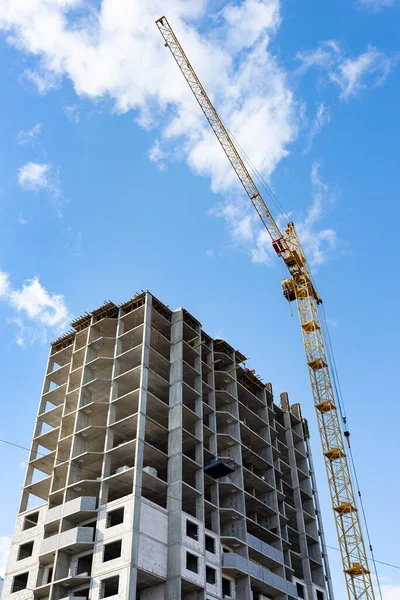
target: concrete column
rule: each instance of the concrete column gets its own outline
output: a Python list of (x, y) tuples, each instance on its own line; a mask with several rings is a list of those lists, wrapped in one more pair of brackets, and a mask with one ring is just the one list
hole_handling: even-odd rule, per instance
[(317, 525), (321, 543), (322, 557), (324, 569), (326, 585), (328, 596), (327, 600), (334, 600), (334, 595), (331, 575), (327, 551), (324, 531), (317, 488), (314, 468), (311, 450), (310, 440), (308, 435), (305, 435), (305, 442), (307, 454), (307, 459), (309, 467), (312, 486), (314, 493), (314, 501)]
[(146, 297), (144, 317), (143, 340), (141, 362), (140, 389), (139, 392), (136, 440), (136, 452), (135, 467), (133, 482), (133, 530), (131, 550), (130, 574), (129, 575), (126, 596), (127, 600), (136, 600), (137, 596), (137, 570), (139, 550), (140, 532), (141, 499), (142, 495), (142, 475), (146, 421), (146, 410), (150, 345), (152, 302), (152, 296), (147, 292)]
[(181, 600), (181, 563), (182, 547), (181, 543), (182, 537), (182, 448), (182, 412), (183, 392), (182, 388), (183, 372), (183, 310), (179, 309), (172, 314), (171, 325), (170, 387), (169, 404), (169, 433), (168, 490), (167, 508), (168, 512), (168, 550), (166, 596), (166, 600)]
[(293, 498), (296, 510), (296, 515), (297, 527), (299, 534), (299, 543), (301, 551), (302, 561), (302, 567), (304, 578), (304, 582), (307, 588), (308, 598), (313, 598), (313, 587), (312, 576), (308, 554), (308, 547), (306, 539), (306, 528), (302, 509), (302, 505), (295, 453), (294, 448), (293, 435), (291, 429), (291, 417), (290, 412), (284, 412), (284, 420), (286, 431), (286, 437), (288, 449), (288, 453), (291, 470), (291, 475), (293, 491)]

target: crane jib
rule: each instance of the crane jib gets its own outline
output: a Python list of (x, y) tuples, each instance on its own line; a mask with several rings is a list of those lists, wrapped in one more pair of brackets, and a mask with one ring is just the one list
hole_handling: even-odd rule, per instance
[[(166, 18), (162, 17), (155, 22), (166, 44), (180, 69), (219, 142), (270, 236), (274, 250), (287, 266), (290, 276), (282, 282), (283, 294), (289, 302), (296, 301), (311, 387), (317, 418), (334, 516), (349, 600), (376, 600), (373, 587), (349, 465), (344, 438), (338, 413), (324, 339), (320, 323), (318, 306), (322, 301), (312, 281), (309, 266), (293, 223), (288, 224), (283, 235), (271, 214), (232, 140), (196, 74)], [(329, 600), (333, 600), (333, 593), (328, 580)]]

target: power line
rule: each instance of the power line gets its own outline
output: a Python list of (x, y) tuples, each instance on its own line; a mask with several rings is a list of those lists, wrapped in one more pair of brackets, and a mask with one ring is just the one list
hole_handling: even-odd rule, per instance
[[(138, 484), (130, 486), (130, 484), (123, 481), (119, 484), (127, 486), (132, 494), (135, 487), (146, 491), (150, 491), (157, 496), (161, 495), (174, 500), (179, 501), (182, 499), (178, 498), (167, 493), (165, 496), (162, 492), (156, 493), (153, 489), (138, 485)], [(4, 443), (10, 446), (24, 450), (30, 452), (30, 448), (4, 439), (0, 439), (0, 442)], [(375, 558), (375, 562), (383, 565), (392, 568), (400, 570), (400, 566), (376, 559)], [(324, 547), (340, 552), (340, 549), (337, 547), (331, 546), (327, 544), (323, 544)], [(78, 466), (85, 469), (86, 471), (91, 472), (98, 474), (98, 472), (92, 470), (84, 467), (79, 463)], [(297, 533), (298, 537), (307, 540), (308, 538), (300, 533)], [(47, 454), (37, 452), (35, 453), (43, 456), (47, 456)], [(74, 463), (76, 459), (71, 460), (62, 462), (67, 462)], [(125, 458), (129, 457), (127, 455)]]

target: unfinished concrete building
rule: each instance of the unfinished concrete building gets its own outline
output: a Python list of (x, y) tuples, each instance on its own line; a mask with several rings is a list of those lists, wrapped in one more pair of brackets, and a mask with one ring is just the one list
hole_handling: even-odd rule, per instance
[(301, 418), (299, 405), (289, 406), (287, 395), (282, 393), (280, 407), (273, 402), (272, 388), (244, 366), (245, 356), (223, 340), (210, 338), (202, 329), (201, 323), (183, 309), (172, 311), (146, 291), (118, 307), (110, 302), (72, 322), (73, 331), (52, 343), (3, 591), (3, 600), (101, 600), (215, 600), (220, 599), (255, 600), (333, 600), (308, 439), (307, 423)]

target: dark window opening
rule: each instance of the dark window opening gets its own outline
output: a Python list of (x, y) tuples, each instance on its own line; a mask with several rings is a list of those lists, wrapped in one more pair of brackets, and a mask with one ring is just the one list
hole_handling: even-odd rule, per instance
[(231, 596), (231, 582), (230, 580), (223, 577), (222, 578), (222, 592), (223, 598), (230, 598)]
[(198, 525), (188, 520), (186, 522), (186, 536), (191, 538), (195, 540), (198, 540), (199, 536), (199, 530)]
[(296, 583), (297, 592), (298, 598), (303, 599), (305, 598), (305, 590), (304, 586), (298, 583)]
[(198, 557), (188, 552), (186, 554), (186, 569), (195, 573), (198, 573)]
[(81, 557), (78, 559), (77, 570), (77, 574), (80, 575), (87, 574), (89, 577), (91, 574), (93, 558), (93, 554), (91, 554), (86, 556)]
[(111, 511), (107, 514), (106, 527), (107, 528), (113, 527), (119, 524), (123, 523), (124, 517), (124, 507)]
[(205, 535), (205, 550), (213, 554), (216, 554), (216, 543), (215, 538), (212, 537), (208, 535)]
[(46, 584), (47, 582), (47, 584), (51, 583), (51, 582), (53, 578), (53, 567), (50, 567), (48, 571), (47, 578)]
[(24, 530), (26, 530), (34, 527), (37, 526), (38, 522), (39, 512), (35, 512), (37, 513), (32, 513), (24, 518), (23, 529)]
[(216, 581), (216, 571), (215, 569), (208, 566), (206, 566), (206, 582), (209, 584), (215, 585)]
[(317, 600), (325, 600), (325, 596), (324, 592), (323, 592), (319, 590), (317, 590), (316, 592), (317, 598)]
[(86, 588), (78, 590), (80, 591), (73, 592), (72, 597), (86, 598), (86, 600), (88, 600), (89, 596), (89, 592), (90, 588), (88, 587)]
[(27, 585), (28, 578), (29, 572), (27, 572), (18, 575), (14, 577), (12, 587), (12, 589), (11, 593), (13, 593), (26, 589)]
[(103, 562), (106, 562), (112, 560), (121, 556), (122, 539), (117, 541), (104, 545)]
[(116, 595), (118, 594), (119, 586), (119, 576), (114, 576), (109, 578), (105, 579), (101, 582), (101, 598), (105, 598)]
[(22, 560), (31, 556), (33, 551), (33, 541), (21, 545), (19, 548), (18, 552), (18, 556), (17, 560)]

